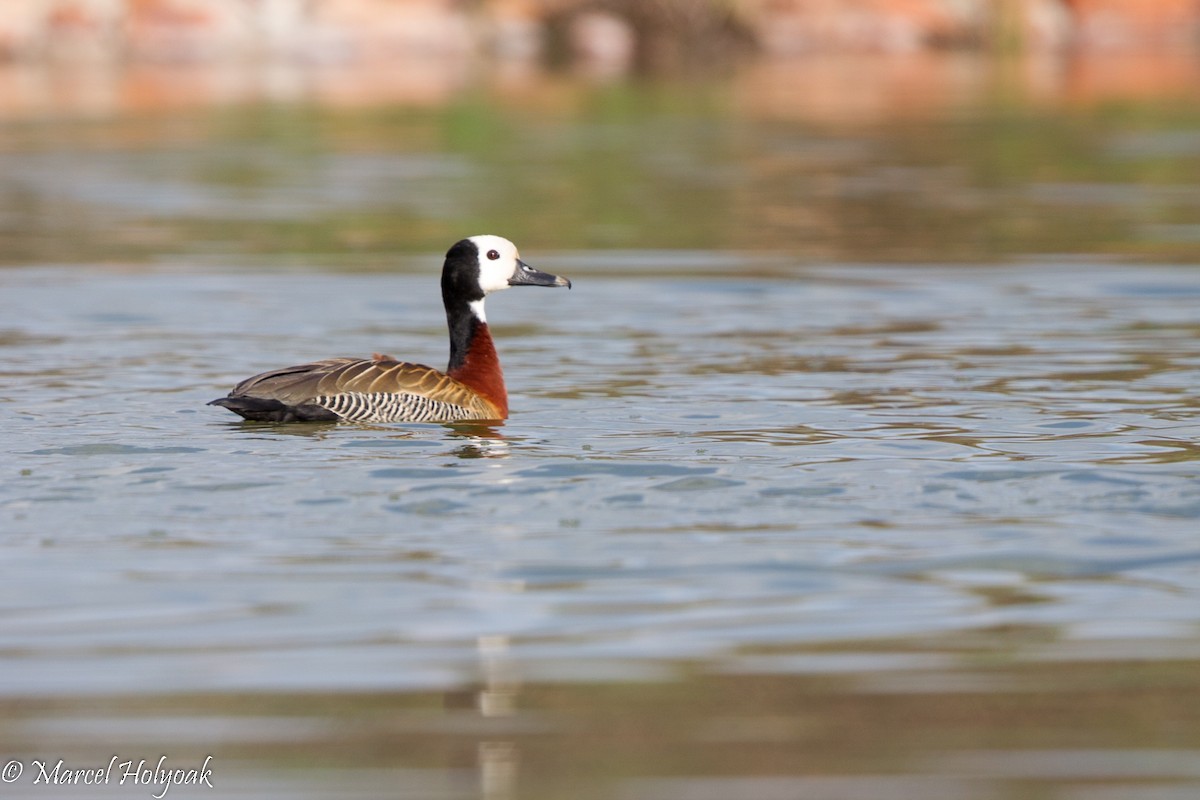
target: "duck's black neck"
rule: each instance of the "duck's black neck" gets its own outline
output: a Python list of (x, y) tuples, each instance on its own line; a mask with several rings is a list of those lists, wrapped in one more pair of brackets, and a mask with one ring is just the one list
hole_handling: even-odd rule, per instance
[(481, 326), (486, 330), (486, 322), (480, 319), (467, 302), (446, 302), (446, 311), (450, 342), (450, 355), (447, 373), (452, 375), (464, 368), (474, 340)]

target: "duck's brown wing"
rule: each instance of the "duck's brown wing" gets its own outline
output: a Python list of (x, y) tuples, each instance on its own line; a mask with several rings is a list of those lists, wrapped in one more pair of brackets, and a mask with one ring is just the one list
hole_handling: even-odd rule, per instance
[(279, 421), (327, 420), (386, 422), (405, 421), (450, 421), (470, 419), (496, 419), (500, 416), (494, 406), (464, 384), (431, 367), (377, 357), (372, 359), (336, 358), (274, 370), (246, 379), (237, 385), (227, 397), (212, 401), (249, 419)]

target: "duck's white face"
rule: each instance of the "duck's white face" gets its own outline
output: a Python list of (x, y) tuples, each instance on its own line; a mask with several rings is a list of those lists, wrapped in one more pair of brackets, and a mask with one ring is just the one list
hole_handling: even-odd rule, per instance
[(493, 235), (477, 235), (469, 238), (477, 247), (479, 263), (479, 277), (480, 287), (485, 294), (509, 288), (512, 279), (521, 265), (517, 248), (512, 242), (502, 237)]

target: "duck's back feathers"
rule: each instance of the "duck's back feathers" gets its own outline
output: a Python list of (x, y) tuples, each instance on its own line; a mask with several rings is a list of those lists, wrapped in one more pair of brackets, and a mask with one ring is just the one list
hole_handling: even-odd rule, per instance
[(371, 359), (337, 358), (269, 371), (242, 381), (225, 397), (211, 402), (252, 420), (286, 422), (297, 421), (345, 421), (368, 422), (419, 421), (438, 422), (503, 418), (503, 413), (485, 398), (461, 382), (427, 366), (378, 357)]

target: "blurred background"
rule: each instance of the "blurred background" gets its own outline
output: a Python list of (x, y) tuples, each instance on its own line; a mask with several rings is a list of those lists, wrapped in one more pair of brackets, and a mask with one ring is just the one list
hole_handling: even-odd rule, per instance
[(462, 229), (500, 229), (529, 247), (683, 247), (782, 250), (809, 260), (992, 260), (1068, 251), (1175, 261), (1193, 259), (1199, 242), (1196, 187), (1200, 7), (1189, 0), (628, 0), (7, 0), (0, 22), (0, 261), (144, 258), (181, 252), (333, 255), (365, 259), (402, 250), (439, 250)]
[[(1188, 800), (1200, 797), (1200, 193), (1200, 3), (1195, 0), (0, 0), (0, 758), (3, 797), (149, 797), (147, 787), (36, 786), (33, 759), (103, 766), (113, 754), (194, 769), (212, 755), (214, 788), (173, 786), (166, 797), (706, 800)], [(435, 274), (450, 243), (484, 231), (511, 237), (532, 264), (575, 280), (572, 292), (514, 291), (488, 303), (512, 396), (513, 418), (497, 426), (251, 426), (204, 404), (249, 374), (315, 358), (382, 351), (441, 366), (446, 336)]]

